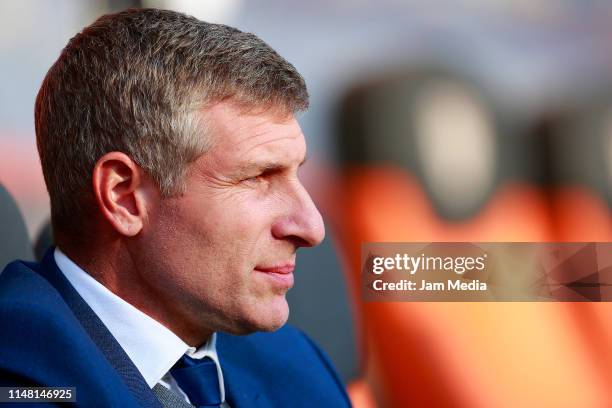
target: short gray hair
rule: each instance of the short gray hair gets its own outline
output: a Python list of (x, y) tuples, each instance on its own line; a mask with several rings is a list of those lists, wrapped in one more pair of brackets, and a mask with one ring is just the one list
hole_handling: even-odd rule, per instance
[(177, 12), (153, 9), (132, 9), (103, 16), (71, 39), (47, 74), (36, 99), (35, 116), (37, 144), (51, 204), (52, 223), (55, 231), (82, 233), (82, 222), (94, 206), (91, 180), (93, 168), (100, 157), (111, 151), (120, 151), (130, 156), (156, 183), (164, 197), (180, 193), (188, 164), (205, 152), (208, 143), (202, 133), (207, 124), (199, 123), (197, 112), (208, 104), (230, 99), (245, 107), (280, 109), (288, 114), (308, 109), (308, 95), (304, 81), (295, 68), (255, 35), (224, 25), (207, 23)]

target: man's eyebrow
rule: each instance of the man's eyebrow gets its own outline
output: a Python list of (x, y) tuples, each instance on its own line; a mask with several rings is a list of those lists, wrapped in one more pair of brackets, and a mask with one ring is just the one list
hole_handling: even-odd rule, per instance
[[(292, 167), (284, 163), (266, 162), (255, 162), (241, 166), (237, 169), (237, 173), (242, 175), (245, 174), (249, 174), (255, 172), (272, 172), (281, 171)], [(299, 163), (298, 168), (305, 164), (308, 158), (306, 155), (303, 160)]]

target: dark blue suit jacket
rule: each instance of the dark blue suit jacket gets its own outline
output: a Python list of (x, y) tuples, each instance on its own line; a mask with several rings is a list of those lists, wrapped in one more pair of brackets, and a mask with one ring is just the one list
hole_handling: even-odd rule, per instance
[[(55, 264), (51, 249), (40, 264), (17, 261), (8, 265), (0, 276), (0, 386), (76, 386), (77, 405), (85, 407), (160, 407), (160, 404), (136, 368), (112, 335), (72, 286)], [(350, 406), (344, 387), (330, 362), (320, 349), (301, 332), (287, 325), (273, 333), (256, 333), (245, 337), (218, 333), (217, 348), (224, 376), (227, 402), (234, 408), (243, 407), (339, 407)]]

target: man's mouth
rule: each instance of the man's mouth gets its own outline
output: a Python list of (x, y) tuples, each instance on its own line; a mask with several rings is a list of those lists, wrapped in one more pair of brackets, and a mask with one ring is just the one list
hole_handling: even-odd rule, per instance
[(256, 266), (255, 269), (256, 270), (260, 272), (270, 273), (285, 274), (289, 274), (293, 272), (295, 267), (295, 263), (283, 263), (285, 264), (280, 264), (272, 266)]
[(276, 285), (277, 285), (283, 288), (290, 289), (293, 285), (294, 281), (293, 272), (295, 268), (295, 263), (283, 263), (279, 264), (267, 266), (257, 266), (253, 269), (257, 272), (260, 272), (264, 274), (274, 281)]

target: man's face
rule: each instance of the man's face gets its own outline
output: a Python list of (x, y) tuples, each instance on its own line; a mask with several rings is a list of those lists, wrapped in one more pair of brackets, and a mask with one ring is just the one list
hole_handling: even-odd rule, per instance
[(318, 245), (324, 237), (324, 227), (321, 216), (298, 178), (298, 169), (305, 159), (306, 147), (303, 134), (294, 116), (280, 116), (272, 110), (257, 114), (244, 113), (231, 103), (223, 102), (212, 107), (205, 113), (212, 144), (209, 150), (189, 167), (184, 195), (160, 200), (152, 211), (143, 235), (146, 248), (146, 282), (187, 326), (242, 334), (256, 330), (274, 330), (284, 324), (289, 316), (285, 294), (293, 285), (293, 271), (297, 247)]

